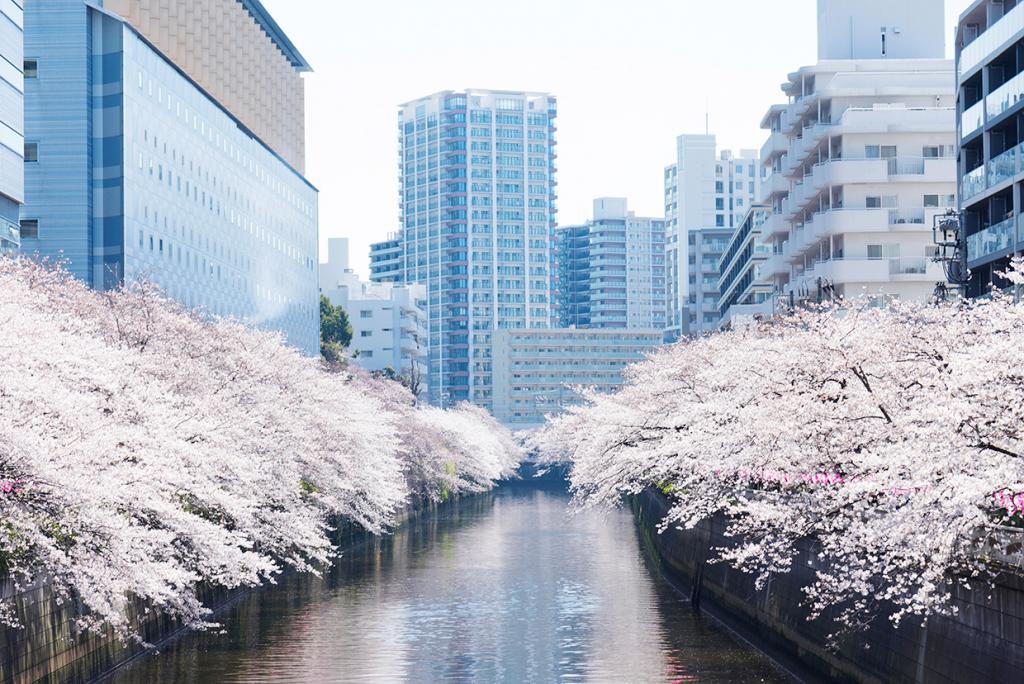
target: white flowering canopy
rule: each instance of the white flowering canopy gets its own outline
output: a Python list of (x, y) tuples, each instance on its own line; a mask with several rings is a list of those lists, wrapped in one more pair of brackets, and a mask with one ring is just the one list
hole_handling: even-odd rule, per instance
[[(128, 601), (141, 600), (191, 626), (202, 627), (207, 613), (194, 591), (199, 582), (228, 587), (260, 584), (287, 568), (314, 572), (332, 558), (331, 527), (345, 521), (377, 534), (388, 530), (412, 498), (436, 499), (484, 489), (510, 474), (522, 456), (509, 433), (485, 413), (463, 406), (449, 411), (415, 408), (412, 396), (398, 385), (357, 372), (333, 373), (283, 344), (280, 337), (228, 321), (209, 321), (183, 310), (144, 282), (114, 293), (94, 293), (62, 270), (8, 258), (0, 259), (0, 340), (5, 367), (0, 383), (0, 571), (23, 586), (37, 577), (48, 578), (60, 598), (80, 600), (85, 610), (79, 628), (111, 627), (124, 638), (138, 634), (129, 620)], [(13, 605), (0, 603), (0, 624), (17, 625)]]
[(992, 559), (1007, 549), (1007, 539), (1024, 539), (1006, 526), (1018, 524), (1024, 497), (1024, 306), (998, 293), (989, 300), (938, 305), (899, 303), (885, 309), (847, 302), (840, 307), (800, 311), (768, 323), (678, 343), (630, 369), (625, 387), (615, 395), (585, 394), (586, 403), (554, 419), (532, 440), (535, 449), (572, 461), (571, 483), (580, 505), (615, 505), (624, 497), (656, 485), (669, 494), (672, 504), (663, 526), (692, 527), (714, 514), (727, 514), (735, 545), (719, 550), (719, 558), (757, 575), (760, 582), (789, 569), (800, 539), (814, 539), (821, 563), (816, 582), (805, 589), (813, 618), (830, 608), (842, 626), (855, 627), (887, 605), (895, 622), (910, 614), (922, 616), (950, 610), (950, 578), (992, 577)]

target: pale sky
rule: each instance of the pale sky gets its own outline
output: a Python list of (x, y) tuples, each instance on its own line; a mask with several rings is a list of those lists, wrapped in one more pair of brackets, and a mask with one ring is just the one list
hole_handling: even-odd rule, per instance
[[(816, 0), (471, 0), (261, 0), (315, 70), (307, 76), (307, 178), (320, 189), (321, 256), (325, 259), (327, 237), (349, 236), (354, 269), (368, 276), (368, 246), (399, 226), (397, 104), (437, 91), (480, 88), (546, 91), (558, 96), (559, 224), (572, 224), (588, 219), (595, 196), (624, 196), (638, 215), (662, 216), (662, 168), (674, 161), (675, 137), (682, 133), (704, 133), (707, 99), (711, 132), (717, 135), (720, 148), (759, 148), (765, 139), (758, 123), (770, 104), (785, 101), (778, 88), (787, 74), (816, 60)], [(956, 17), (972, 0), (946, 0), (948, 54)]]

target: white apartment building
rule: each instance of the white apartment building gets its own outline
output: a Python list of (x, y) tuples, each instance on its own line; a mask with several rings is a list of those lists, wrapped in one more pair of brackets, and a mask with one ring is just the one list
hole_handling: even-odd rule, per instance
[(753, 150), (742, 150), (735, 154), (729, 151), (718, 152), (715, 135), (680, 135), (677, 139), (675, 163), (666, 167), (664, 175), (665, 186), (667, 315), (666, 338), (670, 340), (714, 330), (718, 324), (718, 262), (733, 231), (739, 226), (752, 203), (760, 195), (761, 175), (757, 152)]
[[(865, 295), (879, 298), (927, 298), (945, 278), (940, 265), (933, 263), (932, 218), (956, 206), (955, 115), (953, 64), (944, 58), (942, 3), (929, 0), (889, 3), (854, 0), (819, 0), (819, 32), (828, 37), (836, 32), (836, 21), (845, 27), (848, 43), (837, 54), (834, 36), (819, 46), (819, 62), (790, 73), (782, 88), (789, 102), (771, 107), (760, 124), (770, 133), (759, 155), (767, 172), (762, 199), (772, 212), (760, 229), (760, 253), (767, 258), (757, 268), (757, 282), (770, 286), (776, 297), (788, 302)], [(859, 40), (853, 28), (875, 26), (874, 40)], [(821, 59), (848, 51), (853, 59)], [(780, 302), (764, 301), (766, 313)]]
[(574, 388), (583, 386), (604, 393), (616, 391), (623, 382), (623, 372), (626, 367), (642, 360), (662, 343), (663, 330), (623, 329), (578, 329), (553, 328), (530, 330), (497, 330), (493, 336), (494, 370), (494, 394), (493, 415), (512, 430), (536, 428), (544, 424), (546, 415), (556, 414), (580, 400)]
[(349, 267), (349, 246), (347, 238), (330, 238), (328, 246), (328, 262), (320, 264), (320, 292), (335, 305), (344, 308), (352, 325), (353, 337), (349, 349), (356, 364), (369, 371), (380, 372), (389, 368), (408, 379), (418, 378), (421, 393), (427, 390), (428, 341), (425, 310), (426, 286), (416, 284), (372, 283), (363, 282)]

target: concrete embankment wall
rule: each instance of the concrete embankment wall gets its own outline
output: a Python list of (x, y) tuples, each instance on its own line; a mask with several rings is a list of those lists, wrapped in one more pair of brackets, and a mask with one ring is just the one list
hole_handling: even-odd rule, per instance
[[(17, 629), (0, 627), (0, 684), (66, 684), (92, 681), (124, 663), (145, 653), (148, 648), (136, 642), (123, 642), (109, 634), (75, 633), (74, 622), (81, 614), (81, 606), (74, 602), (58, 603), (46, 579), (41, 579), (32, 586), (16, 589), (8, 578), (0, 576), (0, 599), (15, 598), (16, 611), (23, 628)], [(152, 611), (144, 617), (144, 605), (140, 602), (133, 606), (133, 613), (144, 641), (149, 644), (158, 644), (181, 631), (181, 625)], [(201, 587), (199, 594), (204, 604), (214, 610), (214, 621), (217, 609), (253, 590), (248, 588), (229, 590), (221, 588)], [(339, 525), (333, 540), (342, 552), (364, 542), (372, 536), (359, 528), (349, 525)], [(404, 521), (435, 509), (434, 504), (423, 503), (410, 508), (402, 517)]]
[(665, 575), (692, 592), (697, 579), (700, 586), (701, 605), (771, 652), (796, 660), (813, 674), (832, 681), (901, 683), (906, 682), (1011, 682), (1024, 680), (1024, 579), (1018, 574), (1001, 575), (994, 588), (979, 583), (969, 590), (958, 586), (952, 591), (958, 615), (931, 617), (924, 627), (919, 620), (905, 620), (895, 629), (885, 615), (877, 617), (864, 631), (843, 639), (834, 651), (827, 647), (828, 636), (836, 629), (828, 615), (814, 621), (807, 621), (808, 611), (802, 605), (802, 588), (813, 582), (816, 560), (810, 543), (801, 546), (790, 573), (776, 577), (762, 590), (755, 589), (754, 578), (723, 563), (707, 562), (716, 555), (711, 549), (730, 546), (724, 518), (711, 519), (692, 530), (669, 529), (659, 535), (656, 528), (670, 506), (666, 497), (651, 490), (631, 500), (642, 531)]

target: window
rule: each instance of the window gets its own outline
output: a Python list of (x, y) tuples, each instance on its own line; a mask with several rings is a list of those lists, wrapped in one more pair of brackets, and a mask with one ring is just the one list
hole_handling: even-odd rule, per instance
[(360, 318), (372, 318), (373, 314), (373, 310), (361, 310), (360, 313)]
[(873, 260), (877, 260), (882, 258), (882, 245), (867, 245), (867, 258)]
[(33, 239), (38, 238), (38, 233), (39, 223), (37, 219), (24, 219), (20, 221), (20, 234), (22, 239)]
[(372, 336), (373, 332), (372, 330), (362, 330), (364, 331), (360, 331), (360, 337), (366, 338)]
[(363, 358), (373, 358), (373, 350), (360, 350), (358, 353), (358, 357)]
[(723, 227), (724, 225), (724, 216), (720, 214), (716, 216), (716, 227)]
[(25, 162), (38, 162), (38, 143), (32, 142), (26, 142), (24, 148), (24, 158)]
[(923, 207), (928, 208), (939, 207), (939, 195), (935, 194), (927, 194), (923, 196)]
[(23, 63), (23, 68), (24, 78), (29, 79), (34, 79), (38, 77), (38, 62), (34, 59), (25, 59)]
[(865, 145), (865, 156), (870, 159), (876, 159), (880, 158), (887, 159), (896, 157), (896, 145)]

